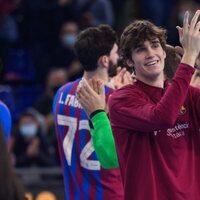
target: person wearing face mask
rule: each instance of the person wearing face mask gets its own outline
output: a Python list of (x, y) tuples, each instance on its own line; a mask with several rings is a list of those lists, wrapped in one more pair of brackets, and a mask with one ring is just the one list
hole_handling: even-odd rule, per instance
[(79, 32), (78, 25), (74, 22), (68, 21), (70, 22), (64, 22), (61, 28), (61, 30), (59, 36), (61, 42), (61, 46), (58, 48), (54, 58), (58, 60), (57, 63), (64, 62), (61, 64), (63, 64), (68, 68), (69, 74), (69, 80), (72, 81), (76, 79), (81, 77), (83, 73), (83, 70), (81, 65), (76, 56), (74, 52), (74, 46), (78, 32)]
[(68, 70), (69, 80), (71, 81), (81, 77), (83, 73), (83, 71), (82, 67), (75, 54), (74, 50), (74, 46), (78, 32), (79, 32), (79, 28), (77, 23), (72, 21), (66, 21), (61, 24), (59, 33), (58, 34), (58, 39), (56, 43), (54, 48), (50, 51), (47, 61), (47, 64), (44, 65), (48, 67), (46, 68), (50, 68), (52, 66), (59, 66), (64, 67)]
[(14, 144), (13, 149), (15, 166), (18, 167), (42, 166), (50, 166), (54, 165), (53, 161), (50, 157), (49, 152), (49, 146), (46, 139), (45, 135), (41, 132), (39, 124), (35, 116), (30, 112), (24, 112), (20, 117), (18, 125), (18, 129), (14, 135)]
[(64, 22), (61, 27), (61, 30), (59, 36), (60, 40), (62, 44), (65, 48), (73, 48), (74, 45), (76, 40), (76, 37), (78, 33), (78, 25), (74, 22)]
[(62, 42), (65, 47), (69, 48), (73, 48), (74, 45), (76, 40), (76, 35), (72, 33), (70, 33), (65, 35), (64, 35), (62, 39)]

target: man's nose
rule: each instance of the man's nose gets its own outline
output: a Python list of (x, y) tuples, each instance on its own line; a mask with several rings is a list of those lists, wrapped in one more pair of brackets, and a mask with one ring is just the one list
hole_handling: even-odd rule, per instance
[(150, 47), (149, 46), (146, 50), (146, 58), (150, 58), (154, 56), (153, 49)]

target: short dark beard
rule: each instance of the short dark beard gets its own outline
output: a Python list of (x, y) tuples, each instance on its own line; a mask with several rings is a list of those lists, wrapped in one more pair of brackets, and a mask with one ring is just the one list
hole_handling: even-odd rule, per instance
[(109, 77), (112, 77), (117, 75), (117, 70), (118, 64), (114, 64), (111, 60), (109, 60), (109, 64), (108, 73)]

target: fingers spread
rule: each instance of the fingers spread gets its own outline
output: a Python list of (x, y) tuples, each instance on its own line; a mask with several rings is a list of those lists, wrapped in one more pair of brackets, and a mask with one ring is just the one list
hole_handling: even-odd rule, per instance
[(199, 19), (200, 10), (197, 10), (191, 21), (190, 27), (190, 31), (193, 32), (197, 23), (198, 17)]
[(196, 25), (195, 29), (194, 34), (199, 35), (200, 27), (200, 20)]
[(179, 34), (179, 38), (181, 39), (183, 34), (183, 28), (179, 27), (181, 26), (176, 26), (177, 29)]
[(185, 34), (188, 30), (189, 24), (189, 13), (190, 12), (186, 11), (184, 16), (183, 25), (183, 31)]

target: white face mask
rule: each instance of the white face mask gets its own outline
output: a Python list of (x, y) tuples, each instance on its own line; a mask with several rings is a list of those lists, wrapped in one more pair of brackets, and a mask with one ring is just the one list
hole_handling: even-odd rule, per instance
[(21, 125), (19, 129), (20, 129), (20, 131), (21, 135), (27, 138), (30, 138), (36, 135), (37, 133), (37, 128), (36, 124), (32, 123), (28, 124)]
[(75, 43), (76, 39), (76, 35), (72, 34), (67, 34), (69, 35), (65, 35), (63, 38), (63, 44), (68, 47), (73, 47)]

